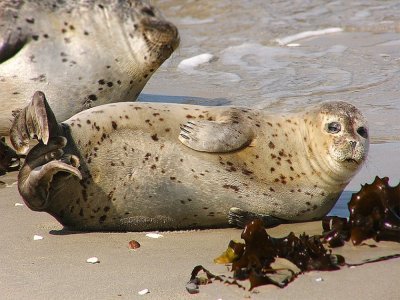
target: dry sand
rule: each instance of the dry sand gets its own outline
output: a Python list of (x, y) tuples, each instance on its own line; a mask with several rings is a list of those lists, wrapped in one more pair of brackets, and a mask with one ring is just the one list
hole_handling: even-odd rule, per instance
[[(400, 258), (353, 268), (345, 267), (339, 271), (329, 272), (312, 272), (301, 275), (287, 287), (282, 289), (272, 286), (257, 287), (257, 293), (250, 293), (233, 286), (228, 286), (218, 283), (200, 287), (200, 293), (192, 296), (186, 292), (185, 285), (194, 266), (201, 264), (215, 273), (226, 271), (226, 267), (212, 264), (213, 259), (225, 249), (230, 239), (240, 239), (241, 229), (227, 229), (175, 232), (164, 232), (162, 238), (154, 239), (146, 237), (144, 233), (88, 233), (68, 234), (50, 215), (30, 211), (26, 206), (15, 206), (15, 203), (22, 203), (15, 184), (16, 172), (0, 178), (9, 185), (1, 187), (0, 213), (0, 246), (0, 299), (198, 299), (242, 299), (247, 296), (256, 299), (390, 299), (399, 299)], [(346, 189), (350, 191), (358, 190), (360, 183), (371, 182), (376, 174), (390, 176), (393, 185), (399, 182), (398, 167), (400, 163), (400, 144), (393, 144), (372, 145), (367, 165)], [(391, 242), (380, 242), (375, 249), (367, 246), (354, 247), (349, 244), (334, 251), (345, 256), (349, 262), (359, 262), (364, 259), (400, 253), (400, 244)], [(291, 231), (298, 233), (317, 234), (321, 232), (321, 222), (283, 225), (268, 231), (272, 236), (285, 236)], [(128, 245), (129, 240), (136, 240), (142, 245), (137, 251), (129, 250)], [(101, 261), (97, 264), (90, 264), (85, 261), (94, 255)], [(150, 293), (139, 297), (138, 293), (144, 289), (149, 289)], [(44, 236), (43, 240), (33, 241), (34, 234)], [(372, 240), (367, 244), (375, 244)]]

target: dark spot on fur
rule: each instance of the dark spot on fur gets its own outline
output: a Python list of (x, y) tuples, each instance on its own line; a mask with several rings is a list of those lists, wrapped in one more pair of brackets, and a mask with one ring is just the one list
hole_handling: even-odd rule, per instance
[(222, 186), (223, 188), (227, 189), (231, 189), (235, 191), (236, 192), (238, 192), (240, 190), (239, 187), (232, 185), (226, 184)]
[(271, 141), (270, 140), (269, 145), (268, 143), (269, 148), (274, 149), (275, 147), (274, 143)]
[(97, 99), (97, 96), (93, 94), (92, 94), (88, 96), (88, 99), (94, 101), (98, 100)]
[(253, 172), (246, 169), (243, 169), (242, 172), (244, 175), (249, 175), (253, 174)]
[(112, 123), (112, 126), (115, 131), (117, 128), (118, 127), (116, 122), (114, 121), (110, 122)]
[(104, 223), (105, 219), (106, 221), (107, 216), (105, 215), (101, 216), (99, 219), (99, 223)]
[(155, 134), (150, 137), (155, 141), (158, 141), (159, 139), (157, 135), (158, 134)]

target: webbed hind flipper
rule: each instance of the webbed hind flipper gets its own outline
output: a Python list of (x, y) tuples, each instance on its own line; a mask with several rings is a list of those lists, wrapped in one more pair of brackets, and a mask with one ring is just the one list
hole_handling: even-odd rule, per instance
[(260, 214), (247, 211), (243, 210), (239, 208), (234, 207), (229, 210), (228, 219), (229, 224), (235, 227), (242, 228), (244, 228), (249, 222), (253, 220), (258, 219), (262, 221), (265, 228), (269, 228), (274, 227), (278, 225), (286, 223), (284, 220), (271, 216), (264, 214)]
[(61, 173), (67, 176), (75, 176), (82, 180), (82, 176), (78, 168), (79, 166), (79, 160), (76, 156), (68, 154), (64, 154), (63, 148), (67, 145), (67, 140), (65, 137), (59, 136), (57, 137), (50, 138), (47, 145), (40, 143), (31, 149), (27, 156), (23, 165), (18, 175), (18, 189), (26, 204), (33, 210), (41, 211), (45, 209), (48, 203), (48, 199), (49, 191), (54, 175)]
[(10, 140), (17, 153), (22, 154), (26, 154), (29, 149), (29, 144), (30, 140), (35, 138), (42, 142), (46, 145), (48, 142), (50, 137), (54, 137), (60, 135), (59, 125), (47, 101), (43, 92), (37, 91), (33, 96), (31, 102), (24, 108), (21, 111), (15, 118), (10, 130)]
[(218, 153), (231, 152), (246, 147), (252, 142), (254, 135), (250, 125), (242, 120), (236, 113), (230, 113), (227, 118), (220, 121), (190, 121), (181, 126), (181, 131), (178, 139), (185, 145), (197, 151)]

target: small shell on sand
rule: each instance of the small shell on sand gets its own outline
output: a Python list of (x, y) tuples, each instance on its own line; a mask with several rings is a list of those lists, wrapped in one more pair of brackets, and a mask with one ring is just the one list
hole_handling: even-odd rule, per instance
[(94, 264), (99, 263), (100, 263), (99, 259), (96, 257), (92, 257), (90, 258), (89, 258), (85, 261), (88, 263)]
[(138, 292), (139, 295), (144, 295), (148, 293), (150, 293), (149, 289), (144, 289)]
[(34, 241), (41, 240), (45, 239), (43, 237), (43, 236), (38, 235), (34, 235), (33, 238)]
[(164, 236), (160, 234), (155, 232), (151, 232), (153, 233), (148, 233), (147, 232), (146, 237), (152, 238), (156, 238), (155, 239), (163, 237)]

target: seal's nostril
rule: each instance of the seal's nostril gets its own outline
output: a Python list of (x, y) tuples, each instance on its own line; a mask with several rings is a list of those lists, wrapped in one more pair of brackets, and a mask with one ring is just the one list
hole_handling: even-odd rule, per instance
[(155, 16), (153, 9), (154, 8), (149, 7), (145, 7), (141, 9), (141, 11), (142, 13), (152, 17), (156, 17)]
[(349, 142), (352, 148), (354, 149), (356, 147), (357, 143), (356, 141), (351, 141)]

